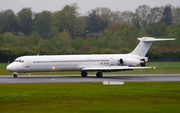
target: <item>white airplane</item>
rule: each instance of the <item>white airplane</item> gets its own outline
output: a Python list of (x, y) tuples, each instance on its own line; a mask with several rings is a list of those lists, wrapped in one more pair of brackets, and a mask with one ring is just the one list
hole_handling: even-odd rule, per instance
[[(140, 69), (153, 68), (151, 67), (145, 67), (146, 65), (145, 64), (148, 60), (147, 56), (146, 58), (145, 56), (153, 42), (154, 41), (158, 41), (175, 40), (175, 38), (165, 39), (157, 39), (150, 37), (143, 37), (137, 39), (141, 41), (140, 42), (137, 46), (131, 53), (125, 54), (105, 54), (97, 55), (99, 54), (87, 55), (52, 55), (38, 56), (40, 55), (34, 56), (23, 56), (18, 58), (12, 63), (8, 65), (6, 69), (11, 72), (13, 72), (13, 76), (16, 78), (18, 73), (35, 72), (44, 72), (65, 71), (81, 71), (81, 76), (83, 77), (87, 77), (87, 72), (90, 71), (97, 71), (96, 76), (98, 77), (102, 77), (104, 72), (123, 71), (136, 69)], [(134, 67), (137, 66), (140, 65), (143, 67)]]

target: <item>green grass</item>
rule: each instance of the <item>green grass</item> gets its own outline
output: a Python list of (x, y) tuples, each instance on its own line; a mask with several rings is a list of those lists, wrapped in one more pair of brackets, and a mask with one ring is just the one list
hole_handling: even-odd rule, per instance
[(141, 82), (143, 83), (137, 82), (132, 83), (128, 82), (123, 86), (103, 86), (102, 83), (68, 83), (34, 84), (0, 84), (0, 113), (10, 113), (15, 112), (13, 113), (30, 112), (59, 112), (82, 113), (104, 113), (113, 112), (120, 113), (118, 112), (129, 113), (170, 113), (168, 112), (175, 113), (180, 113), (180, 82)]
[[(147, 66), (153, 67), (151, 66), (155, 66), (157, 68), (155, 69), (139, 69), (131, 71), (123, 71), (119, 72), (105, 73), (106, 74), (180, 74), (180, 62), (149, 62), (148, 61)], [(52, 75), (74, 75), (72, 74), (80, 75), (80, 72), (78, 71), (68, 71), (63, 72), (51, 72)], [(12, 73), (7, 71), (6, 69), (7, 63), (0, 63), (0, 75), (12, 75)], [(31, 75), (48, 75), (51, 73), (47, 72), (42, 72), (38, 73), (31, 73)], [(17, 75), (27, 75), (30, 73), (20, 73)], [(88, 74), (94, 74), (94, 76), (96, 72), (88, 72)]]
[(157, 68), (153, 69), (139, 69), (131, 71), (127, 71), (121, 72), (119, 73), (126, 74), (180, 74), (180, 62), (148, 62), (147, 64), (146, 62), (146, 67), (154, 67), (154, 66)]

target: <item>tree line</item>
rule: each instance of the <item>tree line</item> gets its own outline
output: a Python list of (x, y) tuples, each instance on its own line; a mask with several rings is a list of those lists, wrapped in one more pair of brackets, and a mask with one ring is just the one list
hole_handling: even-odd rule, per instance
[(35, 13), (30, 9), (32, 8), (24, 8), (21, 10), (16, 14), (10, 9), (3, 11), (0, 12), (0, 32), (1, 34), (7, 32), (13, 32), (14, 34), (18, 34), (18, 32), (22, 32), (24, 35), (28, 36), (33, 35), (37, 35), (43, 38), (44, 39), (51, 38), (55, 37), (58, 32), (63, 32), (65, 28), (67, 30), (68, 30), (71, 35), (71, 37), (80, 37), (78, 36), (84, 37), (88, 34), (90, 33), (104, 31), (105, 28), (112, 24), (123, 23), (135, 25), (140, 29), (145, 29), (146, 26), (150, 23), (164, 23), (168, 26), (174, 23), (179, 23), (180, 21), (180, 8), (178, 7), (174, 7), (171, 5), (150, 8), (150, 6), (146, 5), (142, 5), (136, 8), (135, 13), (128, 11), (121, 12), (119, 11), (111, 11), (111, 9), (102, 7), (103, 8), (96, 8), (89, 11), (84, 15), (82, 15), (78, 12), (79, 6), (75, 3), (69, 5), (65, 5), (61, 10), (53, 12), (47, 11), (46, 10), (39, 13)]
[[(86, 15), (81, 16), (78, 12), (78, 6), (75, 2), (74, 4), (64, 6), (60, 11), (53, 12), (47, 11), (43, 11), (39, 13), (35, 13), (31, 11), (31, 8), (24, 8), (16, 14), (12, 10), (8, 10), (0, 12), (0, 62), (13, 61), (16, 57), (24, 55), (35, 55), (39, 54), (43, 55), (54, 54), (88, 54), (86, 53), (95, 54), (112, 54), (127, 53), (133, 50), (138, 43), (137, 38), (145, 36), (156, 37), (175, 37), (177, 41), (160, 42), (155, 44), (156, 46), (151, 47), (150, 52), (146, 55), (153, 61), (180, 61), (180, 41), (179, 43), (180, 35), (180, 8), (178, 7), (174, 8), (173, 6), (169, 5), (158, 7), (151, 8), (146, 5), (139, 6), (134, 13), (129, 11), (122, 12), (118, 11), (113, 12), (108, 8), (97, 8), (87, 12)], [(92, 33), (99, 33), (98, 37), (93, 37)]]

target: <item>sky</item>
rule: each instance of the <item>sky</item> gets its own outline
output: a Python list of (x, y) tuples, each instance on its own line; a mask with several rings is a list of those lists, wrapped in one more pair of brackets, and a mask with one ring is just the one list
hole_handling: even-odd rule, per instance
[(180, 0), (0, 0), (0, 11), (3, 11), (9, 9), (13, 10), (16, 14), (17, 13), (23, 8), (26, 7), (31, 8), (32, 11), (36, 13), (41, 12), (45, 10), (51, 11), (52, 12), (61, 10), (66, 4), (70, 5), (74, 3), (77, 3), (79, 8), (81, 8), (77, 11), (82, 15), (86, 14), (89, 11), (98, 7), (107, 7), (111, 9), (111, 11), (122, 11), (120, 12), (126, 11), (130, 11), (135, 12), (135, 10), (138, 6), (146, 4), (152, 8), (156, 6), (165, 6), (168, 4), (170, 4), (175, 7), (179, 6), (180, 8)]

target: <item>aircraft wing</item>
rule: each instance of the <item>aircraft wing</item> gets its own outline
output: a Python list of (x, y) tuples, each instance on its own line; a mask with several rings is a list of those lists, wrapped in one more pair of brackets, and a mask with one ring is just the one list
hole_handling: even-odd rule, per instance
[(100, 67), (84, 67), (80, 70), (83, 71), (102, 71), (106, 72), (117, 71), (123, 71), (137, 69), (145, 69), (154, 68), (152, 67), (136, 67), (122, 66), (104, 66)]

